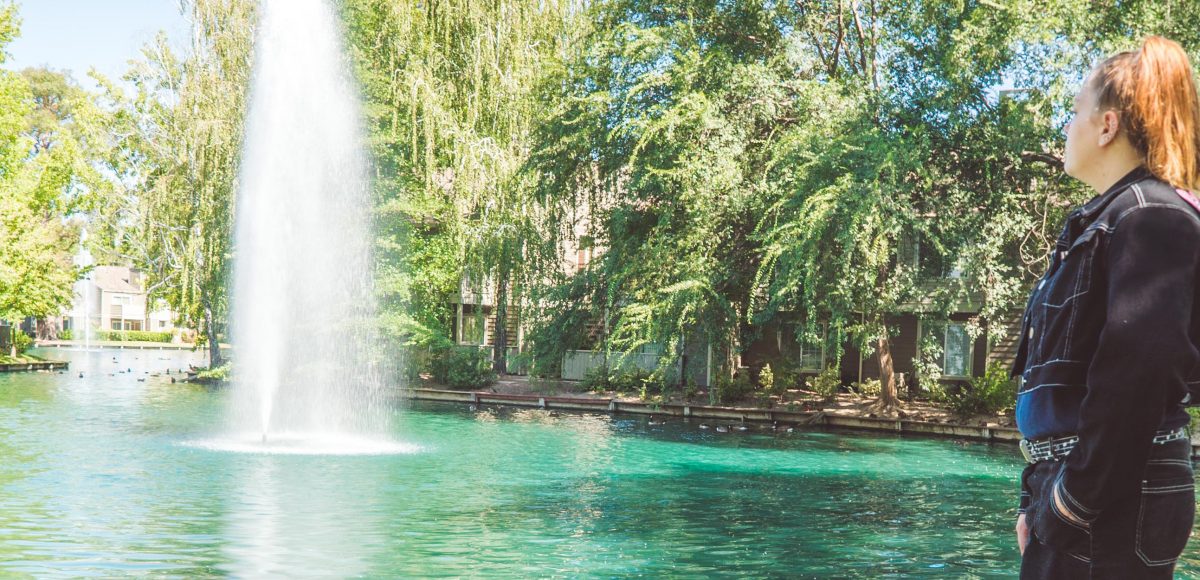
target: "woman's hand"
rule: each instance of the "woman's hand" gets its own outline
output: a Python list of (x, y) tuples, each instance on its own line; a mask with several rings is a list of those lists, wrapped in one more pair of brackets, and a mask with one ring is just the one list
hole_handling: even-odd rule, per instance
[(1017, 542), (1022, 556), (1029, 541), (1029, 530), (1026, 521), (1026, 514), (1022, 513), (1018, 517), (1016, 525)]

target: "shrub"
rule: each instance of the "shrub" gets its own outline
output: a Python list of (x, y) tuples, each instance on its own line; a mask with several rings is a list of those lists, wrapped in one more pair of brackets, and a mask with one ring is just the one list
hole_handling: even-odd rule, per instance
[(942, 398), (952, 412), (960, 416), (967, 416), (977, 414), (991, 414), (1010, 411), (1015, 403), (1017, 390), (1016, 381), (1009, 376), (1007, 366), (997, 360), (988, 365), (983, 376), (974, 378), (969, 384), (961, 385), (956, 388), (947, 388)]
[(1187, 407), (1186, 409), (1191, 419), (1189, 425), (1189, 431), (1194, 433), (1200, 423), (1200, 407)]
[(171, 342), (173, 338), (173, 332), (168, 331), (164, 332), (148, 331), (120, 330), (114, 331), (98, 330), (94, 332), (94, 339), (106, 341), (147, 342)]
[(24, 332), (19, 330), (13, 331), (13, 345), (17, 353), (19, 354), (23, 353), (33, 347), (34, 339)]
[(806, 384), (807, 388), (815, 393), (819, 396), (825, 399), (831, 399), (835, 397), (841, 385), (839, 368), (830, 367), (808, 380)]
[(454, 346), (447, 348), (442, 348), (432, 351), (430, 365), (434, 381), (454, 389), (477, 389), (494, 383), (497, 377), (491, 365), (492, 361), (488, 351), (474, 346)]
[(763, 392), (770, 394), (774, 394), (776, 388), (775, 377), (770, 364), (769, 363), (764, 365), (759, 374), (759, 384)]
[(745, 372), (739, 372), (736, 377), (730, 379), (722, 377), (718, 379), (714, 388), (710, 389), (710, 403), (715, 404), (726, 404), (745, 399), (754, 393), (754, 385)]
[(856, 382), (851, 385), (852, 390), (862, 396), (871, 398), (880, 396), (882, 389), (882, 385), (880, 380), (876, 379), (870, 379), (862, 382)]
[(664, 390), (664, 384), (661, 379), (650, 372), (639, 367), (624, 367), (616, 369), (608, 369), (601, 366), (587, 370), (580, 384), (585, 389), (595, 392), (611, 390), (621, 394), (637, 394), (644, 399), (655, 394), (661, 394)]
[(72, 329), (64, 329), (58, 332), (58, 340), (72, 340), (73, 334)]
[(202, 381), (224, 382), (229, 380), (231, 369), (231, 363), (227, 362), (217, 367), (212, 367), (198, 371), (195, 376)]
[(798, 365), (790, 363), (786, 360), (778, 362), (776, 366), (772, 367), (772, 371), (774, 386), (776, 393), (782, 395), (789, 389), (794, 388), (805, 388), (804, 374)]
[(609, 379), (607, 369), (601, 366), (589, 368), (585, 373), (581, 381), (581, 387), (589, 391), (596, 392), (609, 390)]

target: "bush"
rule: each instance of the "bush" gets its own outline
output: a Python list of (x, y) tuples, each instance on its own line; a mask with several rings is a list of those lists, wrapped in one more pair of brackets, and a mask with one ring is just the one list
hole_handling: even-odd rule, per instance
[(964, 416), (979, 414), (994, 414), (1011, 410), (1015, 404), (1017, 389), (1016, 381), (1009, 376), (1007, 366), (995, 360), (987, 368), (983, 376), (974, 378), (969, 384), (961, 385), (956, 388), (947, 388), (942, 398), (950, 410), (957, 415)]
[(825, 399), (831, 399), (835, 397), (841, 386), (840, 372), (838, 368), (830, 367), (810, 379), (806, 384), (807, 388), (815, 393), (819, 396)]
[(497, 377), (492, 367), (490, 351), (473, 346), (453, 346), (448, 348), (440, 348), (431, 352), (430, 369), (434, 381), (454, 389), (476, 389), (484, 387), (495, 382)]
[(607, 368), (600, 366), (587, 369), (581, 381), (581, 387), (589, 391), (598, 392), (609, 390), (609, 381)]
[(230, 362), (227, 362), (217, 367), (212, 367), (201, 370), (196, 373), (197, 378), (203, 381), (225, 382), (229, 380), (232, 366)]
[(784, 361), (777, 361), (777, 365), (772, 368), (772, 377), (776, 394), (783, 394), (790, 388), (805, 388), (804, 373), (798, 365)]
[(173, 332), (138, 331), (130, 330), (107, 331), (103, 330), (98, 330), (94, 332), (94, 340), (111, 341), (144, 342), (159, 342), (168, 343), (172, 341), (173, 337)]
[(73, 332), (69, 329), (64, 329), (58, 332), (58, 340), (72, 340)]
[(581, 386), (594, 392), (606, 391), (610, 390), (623, 394), (638, 393), (643, 399), (652, 394), (661, 394), (664, 389), (663, 382), (652, 373), (639, 367), (625, 368), (610, 370), (603, 367), (595, 367), (586, 372), (581, 382)]
[(13, 333), (13, 345), (17, 353), (21, 354), (33, 347), (34, 339), (24, 332), (16, 329)]
[(769, 363), (764, 365), (759, 374), (759, 384), (763, 392), (770, 394), (776, 394), (776, 387), (775, 376), (770, 364)]
[(723, 377), (718, 379), (714, 388), (710, 389), (710, 404), (726, 404), (742, 400), (754, 394), (754, 386), (747, 373), (739, 372), (736, 377), (730, 379)]
[(882, 389), (881, 381), (877, 379), (871, 379), (861, 382), (856, 382), (851, 385), (852, 390), (864, 397), (874, 398), (880, 396)]

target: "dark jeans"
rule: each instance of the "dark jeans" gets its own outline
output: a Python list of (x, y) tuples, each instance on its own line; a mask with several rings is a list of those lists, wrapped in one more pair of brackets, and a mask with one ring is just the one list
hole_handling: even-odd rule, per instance
[(1090, 525), (1082, 527), (1064, 520), (1052, 507), (1050, 494), (1062, 463), (1045, 461), (1027, 467), (1022, 475), (1032, 496), (1026, 515), (1032, 538), (1023, 556), (1020, 575), (1021, 579), (1171, 579), (1177, 559), (1185, 547), (1192, 529), (1195, 512), (1194, 480), (1190, 440), (1185, 439), (1154, 446), (1144, 471), (1141, 493), (1108, 505)]

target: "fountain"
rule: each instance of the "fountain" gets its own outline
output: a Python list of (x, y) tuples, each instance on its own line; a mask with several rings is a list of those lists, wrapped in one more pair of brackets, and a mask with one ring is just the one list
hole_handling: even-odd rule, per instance
[[(82, 331), (85, 352), (91, 350), (91, 316), (92, 298), (91, 294), (92, 274), (90, 270), (83, 278), (75, 282), (75, 294), (82, 297), (82, 312), (75, 310), (72, 315), (73, 333), (78, 333)], [(90, 252), (87, 248), (88, 234), (86, 224), (81, 228), (80, 243), (80, 248), (73, 259), (74, 265), (80, 268), (87, 268), (93, 265), (94, 261)], [(73, 340), (79, 340), (79, 336), (73, 336)]]
[(396, 450), (387, 440), (389, 410), (383, 399), (384, 373), (370, 354), (375, 346), (368, 174), (357, 92), (344, 55), (337, 14), (326, 0), (264, 0), (261, 5), (255, 64), (246, 127), (237, 214), (232, 327), (234, 367), (230, 417), (235, 447), (283, 452), (342, 453), (378, 453)]

